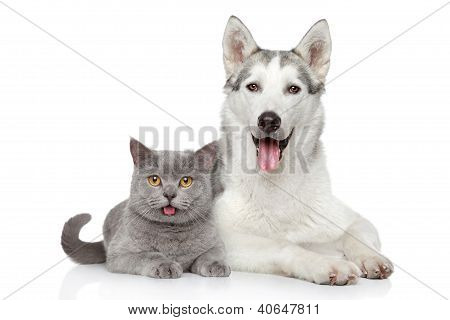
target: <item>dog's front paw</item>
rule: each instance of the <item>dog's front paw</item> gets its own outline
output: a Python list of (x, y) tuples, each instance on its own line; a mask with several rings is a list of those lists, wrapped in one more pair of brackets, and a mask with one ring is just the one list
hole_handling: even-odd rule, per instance
[(316, 265), (313, 270), (310, 274), (310, 279), (306, 279), (318, 284), (341, 285), (346, 285), (355, 284), (358, 280), (361, 274), (361, 272), (357, 265), (349, 261), (340, 259), (326, 259)]
[(157, 262), (149, 266), (148, 270), (145, 275), (149, 276), (150, 277), (162, 279), (171, 279), (180, 278), (183, 272), (183, 270), (180, 264), (176, 262), (172, 261), (166, 261), (164, 262)]
[(207, 261), (202, 264), (199, 269), (199, 273), (201, 276), (210, 277), (227, 277), (231, 274), (231, 269), (229, 265), (222, 261)]
[(385, 279), (389, 277), (393, 273), (394, 269), (392, 262), (384, 256), (377, 254), (373, 254), (375, 255), (366, 256), (358, 258), (356, 262), (360, 267), (363, 274), (362, 277), (365, 277), (369, 279)]

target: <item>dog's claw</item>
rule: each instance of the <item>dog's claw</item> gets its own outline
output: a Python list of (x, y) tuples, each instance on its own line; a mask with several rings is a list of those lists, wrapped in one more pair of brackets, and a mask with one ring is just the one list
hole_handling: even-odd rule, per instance
[(382, 279), (386, 279), (389, 275), (391, 272), (390, 273), (390, 268), (386, 265), (381, 265), (381, 273), (380, 278)]
[(364, 259), (360, 265), (360, 269), (363, 273), (363, 277), (370, 279), (386, 279), (394, 272), (393, 266), (388, 259), (385, 258), (381, 256), (376, 256), (369, 258)]
[(337, 279), (337, 275), (334, 273), (330, 273), (329, 277), (330, 279), (330, 284), (331, 286), (336, 284)]

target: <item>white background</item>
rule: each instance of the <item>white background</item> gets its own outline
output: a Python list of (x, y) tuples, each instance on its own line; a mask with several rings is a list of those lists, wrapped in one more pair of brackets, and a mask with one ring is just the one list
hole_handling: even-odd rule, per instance
[[(189, 274), (178, 280), (160, 281), (134, 276), (110, 274), (101, 266), (77, 266), (66, 259), (9, 298), (14, 299), (48, 299), (67, 298), (90, 299), (309, 299), (443, 299), (420, 282), (450, 297), (449, 256), (450, 172), (450, 101), (449, 97), (450, 49), (450, 4), (329, 84), (323, 100), (327, 114), (326, 130), (323, 137), (335, 193), (377, 226), (382, 239), (383, 251), (398, 266), (391, 279), (380, 281), (361, 280), (357, 286), (343, 287), (318, 286), (297, 280), (267, 275), (234, 273), (230, 279), (205, 279)], [(141, 126), (178, 128), (180, 123), (0, 3), (0, 294), (3, 298), (64, 258), (59, 242), (62, 225), (72, 215), (82, 212), (92, 213), (94, 218), (81, 234), (87, 240), (99, 235), (104, 217), (112, 206), (127, 197), (132, 164), (128, 149), (129, 135), (137, 137)], [(196, 139), (183, 141), (182, 148), (195, 148), (199, 146), (198, 131), (203, 125), (219, 128), (224, 79), (221, 40), (227, 19), (232, 13), (242, 19), (262, 48), (291, 49), (316, 20), (328, 18), (333, 41), (332, 63), (328, 79), (332, 79), (443, 5), (443, 1), (400, 2), (384, 1), (339, 3), (335, 1), (200, 1), (6, 1), (5, 3), (194, 129)], [(171, 142), (171, 136), (159, 135), (160, 150), (164, 139)]]

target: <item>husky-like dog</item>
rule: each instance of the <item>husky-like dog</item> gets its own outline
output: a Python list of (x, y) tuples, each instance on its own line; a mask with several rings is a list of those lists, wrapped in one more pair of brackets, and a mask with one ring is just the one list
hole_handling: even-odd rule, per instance
[(324, 19), (314, 24), (295, 48), (290, 51), (276, 51), (260, 49), (247, 28), (237, 17), (231, 17), (227, 24), (223, 40), (223, 56), (227, 79), (225, 90), (227, 96), (222, 113), (223, 180), (225, 192), (215, 205), (216, 218), (228, 251), (228, 258), (233, 270), (279, 274), (302, 279), (319, 284), (331, 284), (342, 285), (355, 283), (360, 276), (370, 278), (387, 278), (393, 271), (393, 264), (385, 257), (379, 253), (380, 245), (377, 232), (371, 223), (352, 210), (332, 195), (324, 154), (320, 138), (324, 123), (324, 111), (320, 101), (330, 63), (331, 42), (328, 24)]

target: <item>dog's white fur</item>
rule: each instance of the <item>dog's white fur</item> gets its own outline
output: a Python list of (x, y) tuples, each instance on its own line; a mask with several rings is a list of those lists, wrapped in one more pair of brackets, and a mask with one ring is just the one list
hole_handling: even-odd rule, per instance
[[(248, 72), (239, 89), (227, 89), (227, 98), (224, 104), (222, 115), (223, 136), (221, 141), (224, 152), (224, 179), (225, 191), (216, 203), (215, 210), (217, 222), (228, 251), (228, 258), (233, 270), (280, 274), (322, 284), (346, 284), (355, 283), (358, 277), (381, 278), (389, 276), (393, 269), (392, 263), (379, 253), (380, 245), (376, 229), (371, 224), (332, 195), (324, 156), (319, 138), (323, 124), (323, 108), (320, 102), (320, 94), (310, 94), (307, 89), (308, 84), (299, 79), (297, 72), (299, 63), (305, 68), (314, 84), (323, 84), (328, 70), (331, 51), (331, 41), (327, 22), (322, 20), (315, 24), (293, 51), (300, 59), (293, 64), (280, 65), (281, 54), (271, 50), (273, 56), (268, 63), (253, 61), (249, 68), (248, 62), (259, 50), (249, 31), (238, 18), (230, 17), (223, 39), (225, 71), (230, 83), (236, 82), (240, 72), (246, 67)], [(281, 116), (281, 128), (286, 133), (295, 128), (295, 133), (283, 154), (280, 166), (275, 172), (268, 173), (258, 170), (255, 146), (248, 128), (256, 125), (256, 120), (261, 113), (269, 109)], [(298, 85), (303, 90), (297, 95), (285, 94), (285, 85)], [(258, 94), (245, 89), (246, 84), (259, 83), (263, 89)], [(298, 153), (305, 157), (305, 164), (299, 161)]]

